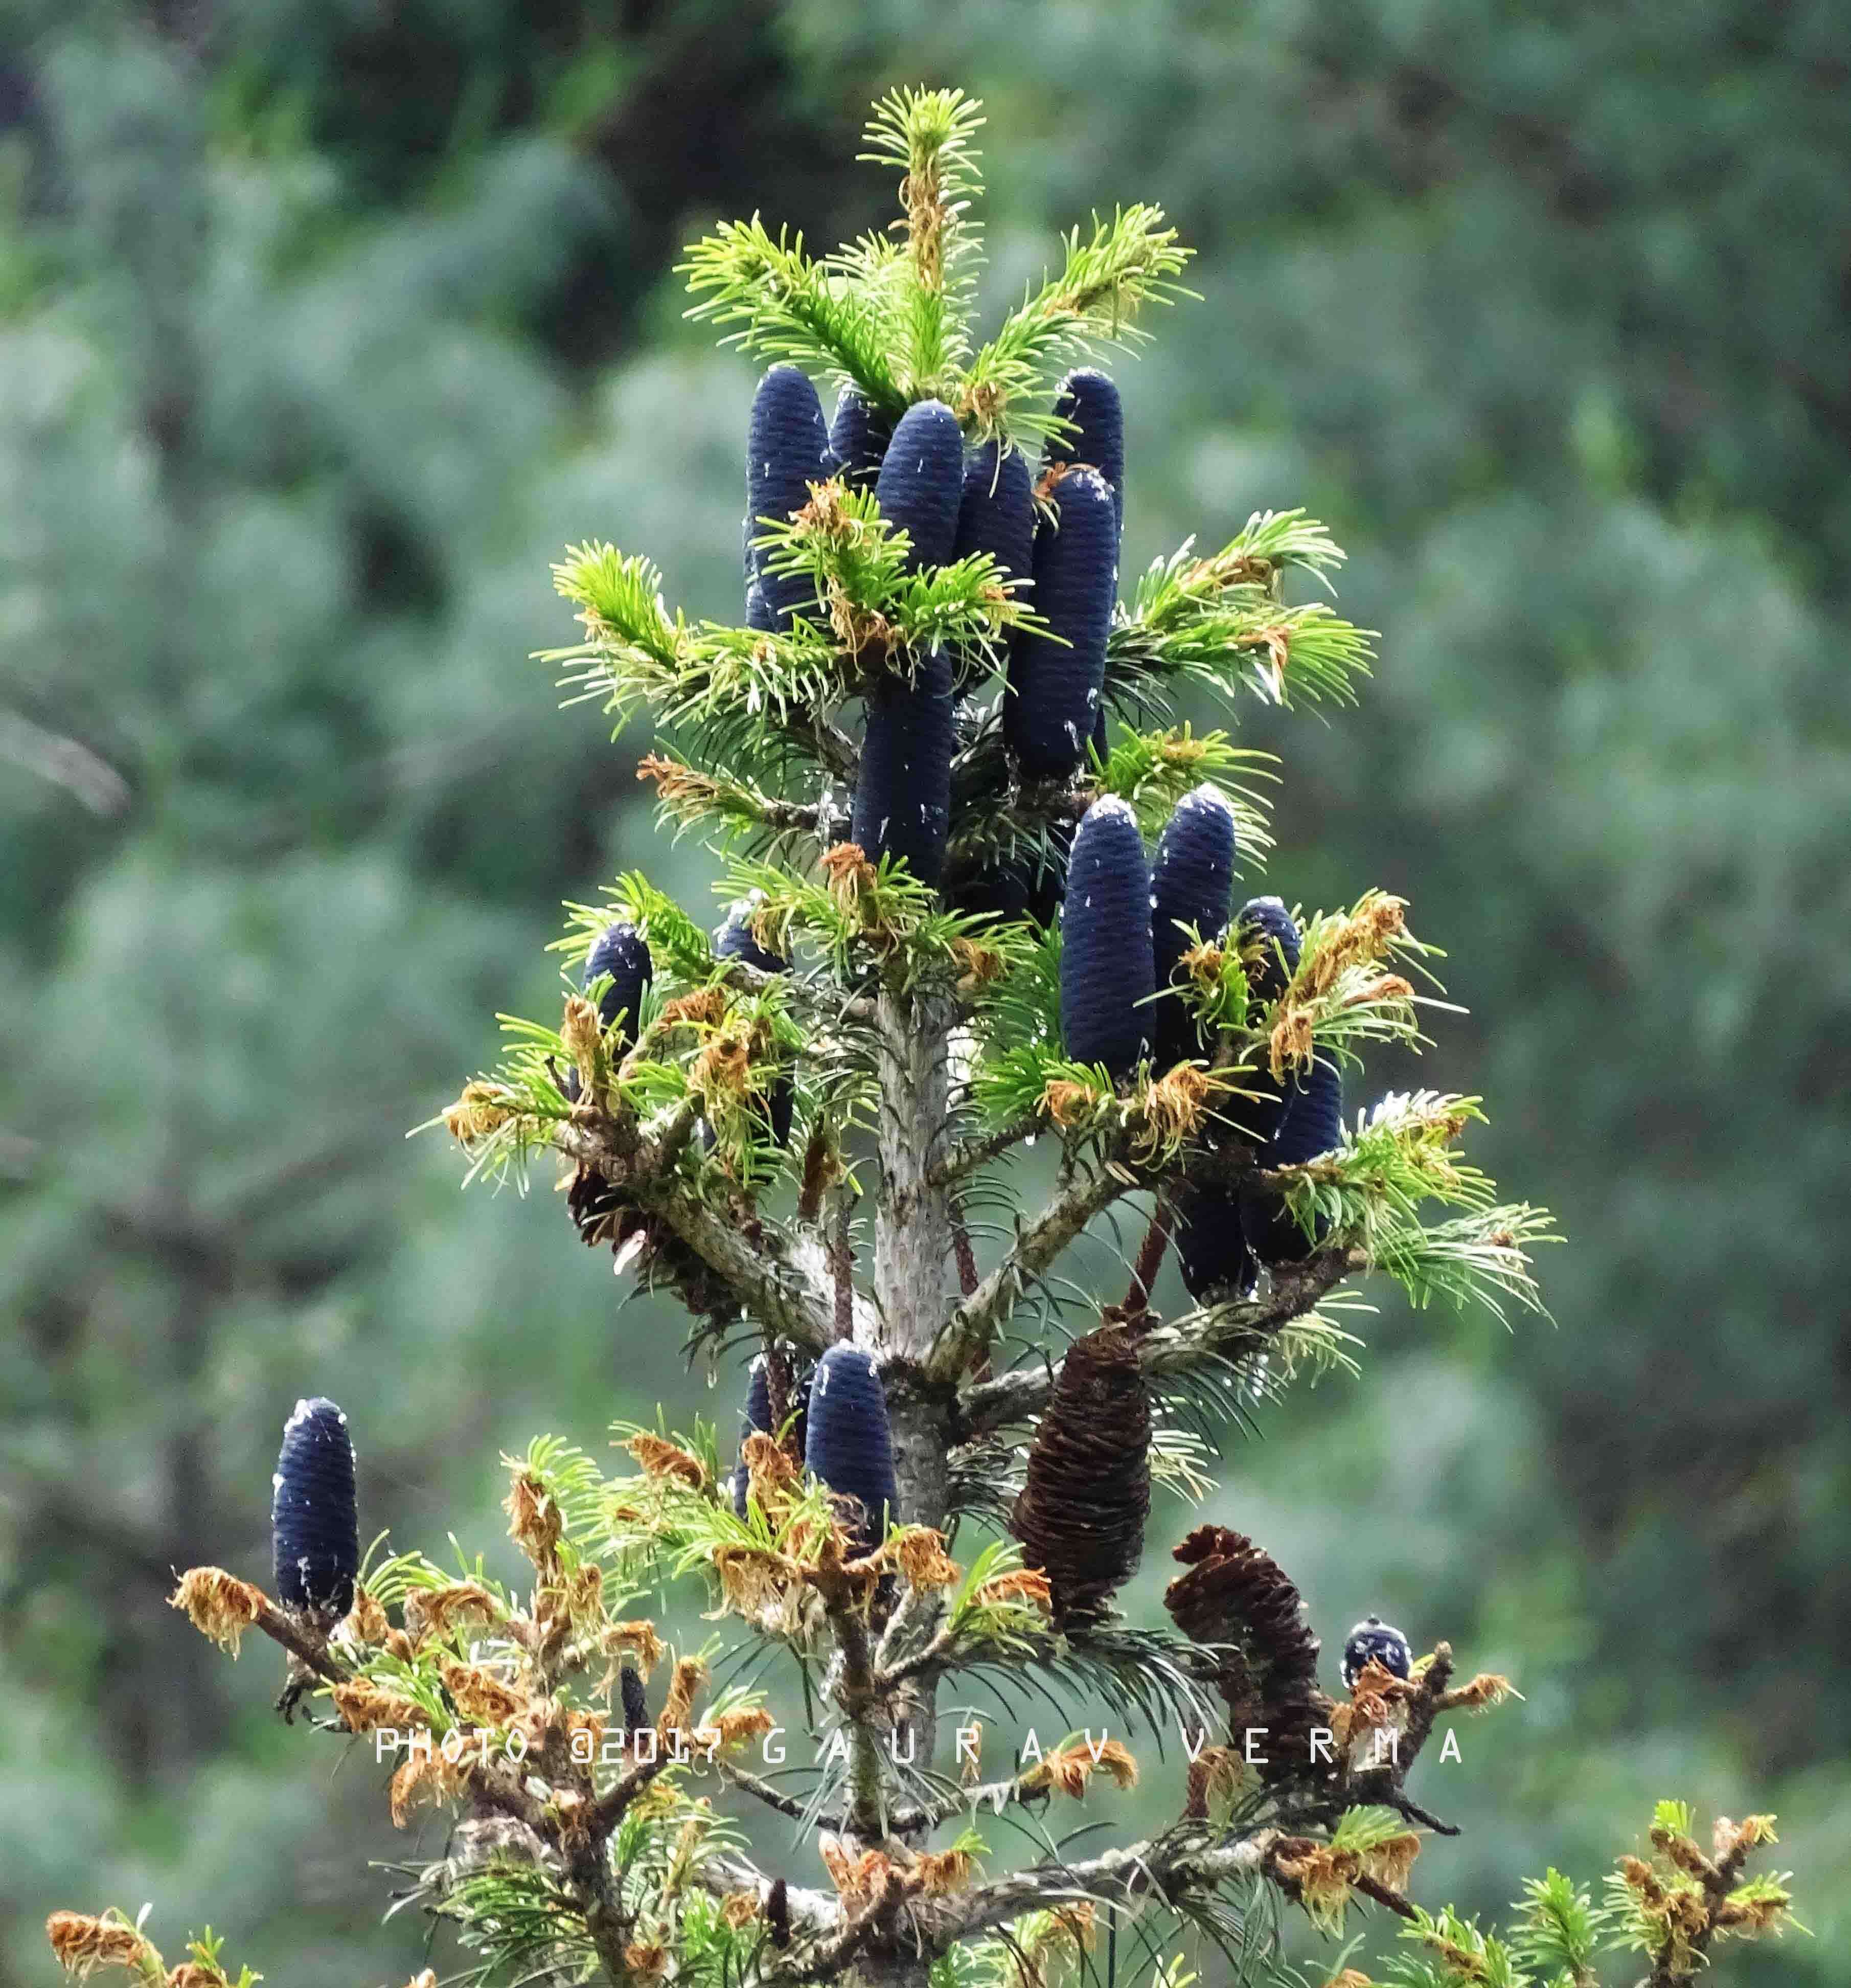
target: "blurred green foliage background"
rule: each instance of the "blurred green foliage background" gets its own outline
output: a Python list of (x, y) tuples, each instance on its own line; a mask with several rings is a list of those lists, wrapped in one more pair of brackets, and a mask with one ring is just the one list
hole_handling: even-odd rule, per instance
[[(1420, 1074), (1491, 1100), (1481, 1155), (1508, 1189), (1556, 1208), (1571, 1239), (1542, 1265), (1555, 1325), (1410, 1314), (1383, 1295), (1360, 1381), (1328, 1381), (1227, 1453), (1214, 1504), (1297, 1574), (1329, 1651), (1372, 1608), (1525, 1692), (1420, 1785), (1470, 1833), (1423, 1858), (1421, 1895), (1495, 1910), (1548, 1860), (1593, 1877), (1670, 1793), (1731, 1813), (1776, 1808), (1811, 1926), (1744, 1977), (1851, 1983), (1851, 1809), (1843, 1653), (1851, 1646), (1851, 1368), (1843, 1317), (1851, 1164), (1851, 709), (1844, 691), (1851, 526), (1851, 15), (1827, 1), (1508, 7), (1479, 0), (716, 4), (480, 0), (14, 0), (0, 46), (0, 1978), (49, 1981), (45, 1912), (154, 1898), (164, 1943), (211, 1918), (240, 1958), (306, 1987), (404, 1978), (421, 1942), (359, 1860), (417, 1854), (386, 1827), (371, 1765), (278, 1728), (272, 1652), (228, 1666), (164, 1606), (171, 1569), (208, 1560), (262, 1577), (276, 1435), (298, 1394), (333, 1393), (355, 1423), (366, 1522), (409, 1543), (500, 1541), (498, 1453), (549, 1428), (596, 1446), (615, 1415), (731, 1412), (681, 1366), (670, 1313), (623, 1293), (546, 1199), (464, 1198), (441, 1139), (404, 1141), (494, 1050), (494, 1011), (549, 1012), (558, 903), (636, 864), (701, 901), (700, 859), (655, 836), (631, 766), (527, 654), (570, 632), (546, 565), (569, 537), (649, 550), (694, 610), (734, 615), (748, 370), (681, 324), (674, 251), (718, 218), (759, 208), (824, 242), (885, 220), (893, 189), (852, 159), (866, 100), (896, 80), (960, 82), (986, 98), (995, 292), (1038, 272), (1053, 229), (1121, 198), (1163, 202), (1201, 259), (1150, 357), (1121, 369), (1132, 432), (1126, 567), (1267, 505), (1308, 505), (1351, 550), (1345, 608), (1383, 632), (1383, 666), (1360, 712), (1248, 727), (1287, 759), (1271, 887), (1311, 905), (1400, 890), (1467, 1006)], [(1131, 1605), (1155, 1609), (1167, 1507)]]

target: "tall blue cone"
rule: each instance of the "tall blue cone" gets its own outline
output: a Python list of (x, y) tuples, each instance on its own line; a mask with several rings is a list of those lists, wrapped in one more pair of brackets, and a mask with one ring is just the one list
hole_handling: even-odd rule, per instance
[[(741, 1453), (745, 1439), (752, 1435), (771, 1433), (771, 1415), (768, 1374), (763, 1354), (755, 1357), (749, 1370), (746, 1398), (741, 1411), (740, 1440)], [(731, 1476), (732, 1502), (736, 1514), (742, 1518), (747, 1514), (749, 1472), (742, 1452)]]
[(806, 1469), (839, 1496), (856, 1500), (860, 1514), (856, 1534), (863, 1547), (872, 1547), (884, 1538), (887, 1523), (899, 1517), (899, 1500), (884, 1390), (870, 1355), (856, 1346), (839, 1343), (823, 1354), (812, 1374), (809, 1399), (806, 1449)]
[(860, 763), (852, 810), (851, 837), (872, 862), (887, 854), (904, 861), (914, 879), (936, 888), (942, 874), (951, 807), (951, 766), (955, 742), (954, 702), (950, 655), (937, 648), (918, 661), (913, 682), (890, 676), (869, 691)]
[(1085, 464), (1098, 470), (1112, 490), (1116, 523), (1122, 537), (1124, 502), (1124, 419), (1119, 390), (1110, 377), (1094, 369), (1084, 368), (1071, 372), (1060, 384), (1054, 411), (1057, 420), (1070, 425), (1051, 431), (1044, 446), (1043, 462), (1050, 466)]
[(1150, 874), (1136, 817), (1126, 802), (1109, 796), (1089, 806), (1074, 837), (1062, 917), (1060, 1000), (1062, 1037), (1069, 1057), (1079, 1062), (1103, 1063), (1116, 1080), (1128, 1076), (1145, 1051), (1151, 1013), (1146, 1003), (1153, 989)]
[(1035, 534), (1032, 607), (1051, 634), (1018, 630), (1012, 644), (1004, 713), (1005, 736), (1025, 778), (1066, 778), (1081, 765), (1096, 725), (1116, 582), (1116, 526), (1110, 489), (1096, 470), (1076, 468), (1062, 475), (1053, 493), (1059, 522), (1043, 519)]
[[(1343, 1144), (1343, 1108), (1341, 1070), (1333, 1057), (1321, 1050), (1315, 1053), (1310, 1067), (1288, 1078), (1284, 1104), (1274, 1140), (1259, 1155), (1268, 1168), (1301, 1164), (1337, 1149)], [(1240, 1221), (1250, 1245), (1261, 1261), (1268, 1265), (1302, 1261), (1325, 1239), (1328, 1226), (1319, 1218), (1311, 1236), (1289, 1212), (1282, 1196), (1254, 1186), (1242, 1193)]]
[[(1004, 580), (1028, 582), (1032, 579), (1035, 525), (1032, 472), (1021, 449), (1004, 448), (991, 440), (973, 451), (965, 464), (960, 510), (951, 557), (959, 560), (979, 554), (989, 554)], [(974, 644), (955, 658), (955, 676), (961, 686), (981, 675), (985, 663), (981, 654)]]
[[(1095, 369), (1084, 368), (1071, 372), (1062, 383), (1053, 411), (1058, 420), (1071, 425), (1051, 432), (1044, 447), (1043, 464), (1050, 468), (1085, 463), (1096, 468), (1110, 485), (1113, 498), (1116, 548), (1121, 550), (1124, 511), (1124, 421), (1119, 391), (1110, 377)], [(1090, 743), (1102, 763), (1108, 749), (1106, 711), (1103, 700), (1096, 712)]]
[[(1232, 807), (1218, 788), (1204, 783), (1181, 799), (1159, 838), (1153, 871), (1153, 940), (1156, 984), (1160, 991), (1180, 986), (1179, 962), (1191, 944), (1184, 928), (1193, 927), (1205, 942), (1218, 939), (1228, 919), (1236, 850), (1235, 822)], [(1164, 1067), (1206, 1052), (1197, 1023), (1180, 994), (1157, 1001), (1153, 1010), (1157, 1063)]]
[[(609, 925), (591, 948), (582, 976), (581, 987), (587, 992), (603, 975), (610, 975), (610, 984), (599, 1001), (600, 1022), (608, 1031), (621, 1016), (623, 1026), (616, 1031), (610, 1046), (616, 1055), (634, 1045), (638, 1034), (643, 998), (653, 979), (653, 964), (647, 945), (639, 931), (627, 921), (619, 920)], [(580, 1081), (576, 1068), (565, 1072), (562, 1080), (564, 1095), (575, 1103), (580, 1095)]]
[[(1299, 967), (1302, 942), (1297, 925), (1279, 898), (1264, 895), (1248, 901), (1235, 917), (1229, 942), (1237, 946), (1246, 967), (1250, 1000), (1249, 1023), (1256, 1026), (1265, 1008), (1282, 993)], [(1229, 1100), (1221, 1114), (1240, 1129), (1251, 1145), (1265, 1146), (1275, 1135), (1289, 1087), (1274, 1080), (1263, 1061), (1241, 1079), (1244, 1095)]]
[(1170, 1200), (1179, 1267), (1187, 1290), (1200, 1303), (1211, 1303), (1250, 1294), (1257, 1280), (1258, 1264), (1243, 1232), (1238, 1195), (1214, 1185), (1181, 1186), (1172, 1191)]
[[(746, 475), (746, 532), (754, 539), (765, 530), (764, 519), (786, 522), (810, 501), (809, 484), (826, 480), (836, 468), (820, 402), (809, 378), (794, 365), (775, 366), (762, 377), (754, 399), (748, 428)], [(748, 625), (775, 629), (787, 626), (795, 614), (815, 610), (816, 589), (808, 576), (773, 573), (764, 549), (754, 550), (747, 591)], [(755, 580), (758, 599), (755, 604), (752, 581)]]
[(857, 489), (873, 489), (893, 433), (893, 416), (875, 407), (856, 387), (845, 384), (839, 395), (829, 433), (829, 448), (846, 481)]
[[(1248, 1294), (1256, 1283), (1260, 1259), (1246, 1229), (1249, 1215), (1268, 1247), (1278, 1247), (1276, 1199), (1208, 1183), (1179, 1188), (1172, 1195), (1179, 1263), (1186, 1287), (1197, 1302), (1212, 1303)], [(1289, 911), (1276, 896), (1250, 899), (1236, 915), (1226, 937), (1246, 962), (1252, 1023), (1287, 986), (1300, 960), (1300, 934)], [(1221, 1114), (1244, 1134), (1241, 1143), (1258, 1163), (1266, 1164), (1291, 1086), (1278, 1084), (1263, 1064), (1242, 1078), (1242, 1094), (1225, 1101)]]
[(951, 556), (963, 491), (963, 454), (961, 434), (956, 417), (944, 403), (927, 400), (910, 406), (896, 425), (876, 482), (876, 495), (882, 516), (893, 527), (907, 530), (910, 543), (910, 566), (915, 570), (946, 563)]
[(274, 1574), (279, 1599), (289, 1606), (331, 1617), (343, 1616), (352, 1604), (360, 1562), (354, 1456), (345, 1414), (332, 1401), (319, 1398), (299, 1401), (285, 1428), (275, 1476), (272, 1513)]

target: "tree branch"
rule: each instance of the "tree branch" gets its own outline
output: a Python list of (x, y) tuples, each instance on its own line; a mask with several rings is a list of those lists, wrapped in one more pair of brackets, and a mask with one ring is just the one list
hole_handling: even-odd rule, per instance
[[(1153, 1378), (1181, 1371), (1211, 1356), (1264, 1343), (1292, 1320), (1304, 1315), (1348, 1275), (1367, 1268), (1367, 1257), (1359, 1249), (1337, 1246), (1318, 1252), (1302, 1264), (1280, 1266), (1272, 1273), (1269, 1288), (1263, 1296), (1186, 1314), (1172, 1323), (1153, 1327), (1140, 1341), (1138, 1355), (1145, 1372)], [(1026, 1366), (969, 1388), (960, 1397), (960, 1430), (965, 1440), (1032, 1417), (1045, 1406), (1062, 1363), (1054, 1361), (1039, 1366)]]
[(1233, 1878), (1262, 1872), (1275, 1834), (1268, 1830), (1236, 1843), (1204, 1848), (1198, 1834), (1184, 1834), (1137, 1843), (1076, 1864), (1045, 1863), (1029, 1867), (944, 1902), (927, 1913), (915, 1909), (922, 1932), (934, 1950), (943, 1951), (958, 1941), (1056, 1899), (1083, 1895), (1108, 1905), (1132, 1906), (1151, 1896), (1172, 1900), (1179, 1892), (1209, 1890)]
[(1110, 1153), (1087, 1172), (1073, 1172), (1056, 1196), (1033, 1221), (1019, 1230), (1015, 1246), (971, 1295), (955, 1309), (935, 1343), (926, 1369), (932, 1378), (954, 1380), (987, 1348), (1034, 1278), (1050, 1265), (1095, 1216), (1123, 1195), (1147, 1184)]
[(1040, 1115), (1031, 1113), (991, 1132), (961, 1141), (951, 1148), (938, 1162), (928, 1170), (925, 1178), (927, 1186), (940, 1189), (950, 1186), (1044, 1128)]
[[(821, 1238), (759, 1219), (746, 1228), (725, 1219), (693, 1196), (663, 1182), (639, 1185), (638, 1204), (659, 1215), (682, 1240), (724, 1281), (762, 1325), (816, 1352), (828, 1347), (835, 1340), (836, 1283), (828, 1248)], [(872, 1327), (872, 1308), (858, 1292), (853, 1298), (857, 1338)]]

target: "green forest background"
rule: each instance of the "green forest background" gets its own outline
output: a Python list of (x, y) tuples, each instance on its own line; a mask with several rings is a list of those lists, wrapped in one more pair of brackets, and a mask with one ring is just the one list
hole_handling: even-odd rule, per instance
[[(1508, 6), (1479, 0), (1300, 0), (617, 5), (478, 0), (13, 0), (0, 41), (0, 1980), (49, 1983), (46, 1911), (154, 1901), (162, 1943), (211, 1919), (238, 1958), (305, 1988), (404, 1980), (422, 1942), (360, 1860), (437, 1853), (392, 1836), (372, 1766), (273, 1721), (274, 1652), (225, 1664), (166, 1604), (172, 1570), (205, 1560), (265, 1577), (269, 1470), (294, 1398), (331, 1392), (353, 1418), (366, 1533), (499, 1547), (500, 1452), (548, 1428), (596, 1447), (615, 1415), (731, 1412), (681, 1365), (670, 1310), (623, 1293), (549, 1197), (464, 1196), (441, 1139), (405, 1141), (495, 1050), (494, 1011), (549, 1012), (559, 903), (637, 864), (700, 902), (701, 859), (655, 835), (633, 763), (527, 654), (570, 636), (547, 562), (588, 535), (650, 552), (694, 610), (735, 616), (747, 366), (682, 323), (674, 252), (719, 218), (758, 208), (826, 242), (884, 221), (893, 188), (853, 159), (866, 100), (895, 81), (960, 82), (986, 98), (995, 290), (1015, 295), (1066, 225), (1118, 199), (1161, 201), (1201, 258), (1151, 356), (1120, 368), (1131, 431), (1126, 566), (1268, 506), (1307, 505), (1351, 551), (1345, 610), (1383, 633), (1382, 666), (1360, 711), (1249, 729), (1287, 755), (1271, 887), (1312, 905), (1402, 891), (1471, 1017), (1444, 1021), (1427, 1080), (1492, 1100), (1480, 1156), (1508, 1189), (1556, 1209), (1570, 1240), (1542, 1263), (1555, 1324), (1416, 1314), (1381, 1291), (1361, 1380), (1329, 1379), (1228, 1449), (1214, 1514), (1259, 1537), (1304, 1586), (1327, 1651), (1370, 1608), (1518, 1681), (1525, 1702), (1464, 1731), (1464, 1766), (1424, 1766), (1417, 1790), (1469, 1830), (1422, 1858), (1419, 1894), (1491, 1912), (1549, 1860), (1593, 1878), (1668, 1794), (1732, 1814), (1775, 1808), (1814, 1937), (1731, 1962), (1747, 1980), (1851, 1983), (1851, 1365), (1842, 1316), (1851, 1167), (1851, 712), (1844, 688), (1851, 532), (1851, 12), (1828, 0)], [(1181, 1510), (1164, 1509), (1131, 1606), (1153, 1611)]]

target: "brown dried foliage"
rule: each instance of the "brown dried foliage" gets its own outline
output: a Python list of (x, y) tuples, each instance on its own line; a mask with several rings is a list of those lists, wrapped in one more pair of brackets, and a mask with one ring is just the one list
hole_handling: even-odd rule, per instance
[(444, 1114), (444, 1123), (451, 1138), (466, 1146), (488, 1136), (519, 1114), (511, 1094), (503, 1087), (480, 1079), (471, 1080)]
[(217, 1567), (204, 1567), (190, 1570), (182, 1576), (169, 1604), (187, 1613), (194, 1626), (235, 1658), (238, 1654), (243, 1631), (257, 1621), (268, 1602), (262, 1591)]
[(424, 1713), (413, 1701), (358, 1677), (333, 1685), (331, 1694), (334, 1706), (350, 1732), (358, 1734), (392, 1729), (404, 1732), (424, 1729), (427, 1723)]
[(707, 1665), (698, 1658), (684, 1657), (677, 1660), (657, 1725), (658, 1737), (666, 1743), (676, 1731), (690, 1729), (694, 1696), (708, 1676)]
[(1072, 1742), (1055, 1749), (1020, 1776), (1020, 1784), (1025, 1791), (1054, 1790), (1077, 1799), (1083, 1799), (1093, 1773), (1104, 1773), (1121, 1791), (1136, 1785), (1139, 1776), (1136, 1760), (1123, 1743), (1107, 1738), (1096, 1748), (1086, 1740)]
[(698, 1491), (705, 1486), (708, 1476), (699, 1459), (681, 1446), (651, 1432), (641, 1432), (627, 1439), (623, 1446), (647, 1473), (678, 1481)]
[(517, 1472), (503, 1506), (510, 1519), (509, 1535), (532, 1564), (539, 1567), (551, 1562), (563, 1534), (563, 1521), (558, 1506), (543, 1483), (533, 1474), (523, 1470)]
[(56, 1958), (67, 1973), (81, 1980), (99, 1966), (147, 1970), (156, 1959), (151, 1944), (132, 1925), (118, 1918), (99, 1918), (67, 1912), (56, 1912), (47, 1918), (46, 1933)]

